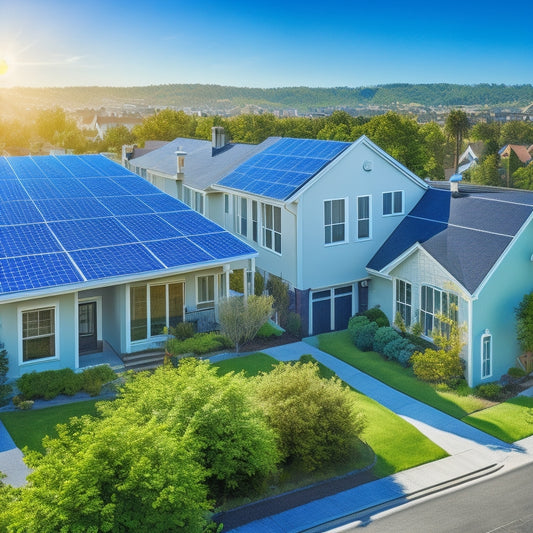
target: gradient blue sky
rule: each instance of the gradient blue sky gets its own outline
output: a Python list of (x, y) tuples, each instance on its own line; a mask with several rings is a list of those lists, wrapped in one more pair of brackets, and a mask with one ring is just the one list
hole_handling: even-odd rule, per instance
[(531, 0), (508, 4), (477, 0), (436, 2), (413, 0), (355, 1), (249, 0), (158, 1), (118, 0), (0, 0), (0, 86), (70, 86), (83, 85), (140, 86), (174, 83), (201, 83), (265, 88), (291, 86), (330, 87), (341, 86), (358, 87), (400, 82), (413, 83), (481, 83), (528, 84), (533, 82), (533, 32), (531, 28)]

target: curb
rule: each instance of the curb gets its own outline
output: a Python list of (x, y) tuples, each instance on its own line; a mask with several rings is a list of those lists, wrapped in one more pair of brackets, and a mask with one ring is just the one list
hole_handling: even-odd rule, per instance
[(468, 473), (450, 479), (406, 494), (397, 498), (361, 509), (353, 513), (331, 520), (324, 522), (303, 530), (299, 533), (321, 533), (355, 522), (359, 518), (395, 507), (399, 505), (413, 501), (432, 495), (450, 488), (456, 487), (494, 473), (502, 469), (504, 465), (500, 463), (493, 463), (493, 464), (474, 470)]

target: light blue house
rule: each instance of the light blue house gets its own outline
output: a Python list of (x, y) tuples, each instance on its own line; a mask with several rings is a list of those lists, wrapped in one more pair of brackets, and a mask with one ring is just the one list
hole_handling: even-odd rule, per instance
[(435, 181), (414, 208), (384, 243), (368, 264), (368, 271), (373, 277), (372, 285), (384, 311), (392, 318), (399, 311), (407, 324), (419, 319), (427, 336), (438, 324), (436, 315), (443, 312), (466, 326), (464, 357), (469, 386), (497, 380), (512, 367), (517, 366), (517, 356), (521, 355), (516, 339), (515, 310), (524, 295), (533, 291), (533, 192), (506, 189), (460, 185), (456, 181), (449, 184)]
[(102, 156), (78, 156), (0, 157), (0, 339), (9, 355), (9, 378), (14, 379), (26, 372), (70, 367), (76, 369), (84, 366), (84, 355), (100, 351), (105, 344), (119, 354), (138, 352), (160, 346), (165, 340), (164, 329), (181, 321), (209, 317), (214, 320), (217, 300), (228, 294), (229, 272), (235, 267), (253, 271), (255, 250), (216, 224), (124, 168)]

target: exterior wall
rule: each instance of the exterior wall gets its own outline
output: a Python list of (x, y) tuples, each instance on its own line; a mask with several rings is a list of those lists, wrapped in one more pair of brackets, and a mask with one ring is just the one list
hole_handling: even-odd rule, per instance
[[(516, 240), (479, 294), (479, 298), (473, 302), (472, 341), (473, 351), (473, 384), (498, 380), (510, 367), (517, 366), (516, 358), (521, 354), (519, 345), (516, 339), (516, 323), (515, 310), (525, 294), (533, 292), (533, 263), (531, 259), (533, 252), (533, 219)], [(481, 375), (481, 337), (487, 328), (492, 336), (492, 375), (482, 380)]]
[(393, 284), (391, 280), (380, 277), (374, 276), (369, 281), (369, 297), (368, 308), (376, 307), (378, 306), (384, 312), (392, 325), (395, 316), (393, 296)]
[[(0, 339), (8, 353), (9, 366), (8, 379), (13, 381), (25, 373), (35, 371), (54, 370), (69, 367), (73, 369), (77, 367), (78, 351), (77, 299), (76, 294), (67, 294), (12, 303), (0, 304)], [(36, 361), (22, 362), (22, 322), (21, 311), (26, 310), (43, 308), (56, 306), (56, 319), (55, 330), (57, 351), (55, 357)]]
[(205, 199), (206, 207), (205, 212), (205, 216), (219, 225), (224, 226), (224, 195), (221, 193), (210, 193), (206, 195)]
[[(408, 178), (377, 152), (363, 144), (359, 144), (350, 148), (329, 165), (327, 171), (306, 190), (300, 198), (298, 217), (301, 224), (299, 235), (301, 242), (298, 249), (298, 279), (296, 286), (303, 288), (310, 287), (314, 288), (342, 284), (367, 278), (366, 264), (405, 216), (416, 204), (422, 196), (425, 189), (419, 184)], [(345, 198), (346, 218), (346, 242), (325, 245), (324, 218), (324, 200)], [(370, 196), (371, 224), (370, 239), (357, 240), (357, 196)], [(383, 216), (382, 192), (404, 191), (403, 214)], [(372, 170), (364, 170), (364, 164), (368, 169), (370, 165)]]

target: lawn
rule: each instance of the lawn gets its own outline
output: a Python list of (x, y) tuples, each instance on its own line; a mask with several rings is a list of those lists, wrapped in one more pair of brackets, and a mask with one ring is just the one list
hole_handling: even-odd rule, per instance
[(459, 394), (452, 391), (442, 391), (432, 385), (417, 379), (410, 368), (404, 368), (396, 362), (385, 360), (381, 355), (374, 352), (362, 352), (354, 346), (349, 333), (345, 331), (323, 334), (319, 336), (319, 348), (324, 351), (396, 389), (410, 396), (507, 442), (512, 442), (533, 434), (533, 416), (528, 416), (527, 408), (533, 407), (533, 400), (520, 397), (495, 405), (491, 402), (466, 393)]
[(46, 435), (51, 436), (58, 436), (55, 430), (56, 424), (65, 423), (72, 417), (86, 415), (96, 415), (96, 410), (95, 405), (98, 400), (86, 400), (88, 401), (74, 402), (65, 404), (41, 409), (21, 411), (4, 412), (0, 414), (0, 419), (10, 434), (17, 446), (21, 449), (26, 446), (33, 450), (44, 452), (42, 444), (42, 440)]

